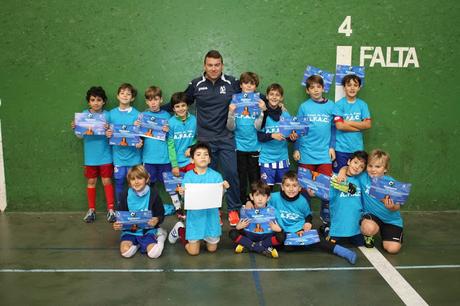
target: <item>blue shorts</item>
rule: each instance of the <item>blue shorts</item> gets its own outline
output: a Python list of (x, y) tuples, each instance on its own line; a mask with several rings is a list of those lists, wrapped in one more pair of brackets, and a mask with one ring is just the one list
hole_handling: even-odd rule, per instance
[(156, 182), (158, 181), (164, 184), (163, 175), (161, 175), (165, 172), (171, 172), (172, 168), (170, 163), (164, 164), (154, 164), (144, 163), (144, 166), (150, 176), (150, 181), (152, 182)]
[(350, 153), (340, 152), (336, 151), (336, 158), (332, 165), (333, 167), (333, 171), (334, 173), (338, 173), (341, 168), (348, 165), (347, 164), (347, 163), (349, 159), (353, 154), (354, 153)]
[(261, 164), (260, 170), (261, 176), (261, 180), (265, 183), (269, 185), (281, 184), (283, 175), (290, 170), (289, 167), (284, 168), (280, 169), (274, 169), (265, 167)]
[(147, 246), (151, 244), (156, 244), (157, 242), (156, 235), (152, 233), (149, 233), (142, 236), (140, 236), (129, 234), (125, 234), (121, 236), (121, 242), (124, 241), (130, 241), (135, 245), (139, 245), (140, 247), (140, 252), (142, 253), (146, 253), (147, 251)]
[(211, 208), (209, 209), (187, 210), (186, 219), (186, 229), (185, 236), (186, 240), (192, 241), (197, 240), (202, 240), (208, 238), (217, 238), (221, 236), (222, 231), (220, 223), (219, 210), (218, 208)]
[(114, 166), (114, 171), (113, 175), (115, 180), (126, 180), (126, 178), (128, 171), (133, 167), (131, 166)]

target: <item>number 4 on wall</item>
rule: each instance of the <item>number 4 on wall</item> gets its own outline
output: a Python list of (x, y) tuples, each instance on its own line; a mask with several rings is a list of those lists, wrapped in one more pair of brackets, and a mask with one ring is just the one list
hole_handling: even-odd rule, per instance
[(351, 16), (346, 16), (346, 17), (342, 23), (339, 27), (338, 29), (338, 33), (344, 34), (348, 37), (351, 36), (352, 32), (351, 23)]

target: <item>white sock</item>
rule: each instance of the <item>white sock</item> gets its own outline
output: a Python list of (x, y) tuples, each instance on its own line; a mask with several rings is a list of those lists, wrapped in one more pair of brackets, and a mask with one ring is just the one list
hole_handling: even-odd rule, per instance
[(150, 251), (148, 251), (147, 255), (151, 258), (157, 258), (161, 256), (164, 246), (164, 239), (162, 243), (158, 242), (158, 243), (154, 245)]
[(122, 257), (129, 258), (135, 255), (135, 254), (139, 248), (139, 246), (137, 245), (131, 245), (131, 247), (125, 252), (120, 255), (124, 256)]
[(173, 204), (176, 210), (180, 209), (181, 207), (181, 203), (179, 197), (180, 196), (176, 193), (174, 194), (172, 194), (171, 197)]

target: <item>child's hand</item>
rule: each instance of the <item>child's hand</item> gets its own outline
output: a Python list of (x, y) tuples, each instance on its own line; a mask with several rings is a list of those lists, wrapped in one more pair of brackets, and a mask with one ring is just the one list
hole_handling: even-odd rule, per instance
[(141, 122), (138, 118), (135, 122), (134, 120), (134, 125), (136, 126), (140, 126), (141, 124)]
[(169, 132), (169, 126), (168, 125), (164, 125), (162, 128), (162, 131), (166, 133)]
[(295, 161), (299, 161), (301, 158), (300, 152), (299, 150), (295, 150), (293, 153), (293, 158)]
[(391, 197), (387, 195), (380, 201), (382, 201), (386, 208), (392, 211), (396, 211), (400, 209), (400, 205), (399, 204), (395, 204), (391, 198), (389, 198)]
[(236, 104), (231, 103), (229, 106), (229, 111), (230, 113), (234, 113), (236, 109)]
[(304, 230), (300, 230), (296, 232), (297, 236), (302, 237), (304, 232)]
[(184, 196), (185, 188), (181, 186), (179, 186), (176, 188), (176, 192), (180, 194), (182, 196)]
[(113, 223), (113, 229), (118, 231), (119, 230), (123, 229), (122, 228), (122, 223), (118, 221), (117, 221)]
[(236, 229), (239, 230), (243, 229), (248, 227), (250, 223), (250, 220), (246, 218), (247, 219), (240, 219), (236, 226)]
[(229, 189), (230, 185), (228, 182), (229, 181), (224, 180), (223, 183), (224, 190), (225, 189)]
[(270, 220), (269, 225), (272, 231), (277, 232), (281, 232), (282, 230), (280, 226), (275, 222), (277, 221), (271, 221)]
[(138, 150), (139, 149), (143, 146), (143, 141), (141, 138), (139, 141), (135, 146)]
[(346, 172), (347, 174), (348, 166), (346, 166), (342, 167), (339, 171), (339, 172), (336, 177), (337, 177), (337, 182), (340, 183), (345, 182), (347, 179)]
[(267, 108), (265, 103), (261, 98), (258, 102), (258, 105), (259, 107), (262, 112), (267, 110)]
[(277, 141), (281, 141), (285, 140), (285, 138), (281, 133), (272, 133), (271, 135), (272, 139), (279, 140)]
[(287, 110), (284, 105), (284, 103), (280, 102), (278, 107), (280, 107), (281, 108), (283, 112), (287, 111)]
[(315, 197), (315, 193), (314, 190), (310, 189), (312, 188), (307, 188), (307, 192), (310, 197)]
[(306, 232), (310, 230), (311, 230), (312, 226), (312, 224), (308, 222), (306, 222), (303, 227), (303, 231)]
[(336, 159), (335, 149), (333, 148), (329, 148), (329, 152), (330, 160), (333, 161)]
[(192, 149), (188, 148), (187, 148), (184, 154), (185, 154), (186, 157), (190, 157), (190, 150)]
[(76, 125), (74, 120), (72, 120), (71, 123), (71, 128), (74, 129), (75, 129)]
[(180, 172), (179, 167), (173, 167), (171, 171), (174, 176), (178, 177), (180, 176)]
[(253, 202), (248, 200), (248, 202), (247, 200), (244, 206), (244, 208), (249, 209), (253, 209), (254, 207), (254, 206)]
[(157, 217), (153, 217), (147, 222), (149, 226), (154, 227), (158, 224), (159, 220), (159, 218)]
[(298, 134), (296, 133), (292, 133), (289, 135), (289, 139), (294, 142), (295, 141), (299, 138)]
[(109, 129), (107, 129), (105, 135), (106, 133), (106, 137), (108, 138), (111, 138), (113, 135), (113, 130)]

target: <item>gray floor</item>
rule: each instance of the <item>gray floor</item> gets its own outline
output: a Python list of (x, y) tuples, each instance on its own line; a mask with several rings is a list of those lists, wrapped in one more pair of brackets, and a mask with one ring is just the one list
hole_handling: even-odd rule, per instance
[[(230, 240), (226, 236), (228, 228), (224, 225), (224, 234), (219, 250), (215, 255), (204, 252), (198, 257), (187, 256), (181, 244), (167, 245), (161, 258), (153, 260), (139, 254), (131, 259), (122, 259), (118, 252), (118, 233), (114, 232), (101, 216), (94, 224), (83, 224), (80, 213), (45, 214), (23, 213), (0, 214), (0, 305), (103, 305), (115, 303), (119, 304), (142, 305), (280, 305), (287, 303), (294, 305), (393, 305), (403, 304), (400, 299), (361, 253), (357, 250), (359, 258), (355, 267), (340, 258), (317, 250), (291, 253), (280, 252), (280, 258), (276, 260), (253, 254), (234, 254)], [(430, 305), (457, 305), (457, 292), (460, 287), (460, 242), (460, 212), (442, 213), (405, 213), (405, 242), (400, 255), (384, 255)], [(175, 217), (168, 217), (163, 227), (169, 230), (175, 222)], [(434, 265), (457, 265), (452, 267)]]

